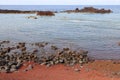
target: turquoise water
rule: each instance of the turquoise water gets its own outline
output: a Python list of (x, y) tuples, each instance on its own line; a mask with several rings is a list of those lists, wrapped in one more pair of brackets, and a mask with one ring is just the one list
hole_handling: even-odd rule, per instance
[[(42, 17), (38, 16), (38, 19), (28, 19), (27, 17), (32, 15), (35, 16), (37, 15), (35, 14), (0, 14), (0, 40), (7, 40), (19, 42), (19, 41), (34, 42), (38, 42), (45, 41), (53, 43), (57, 45), (65, 45), (74, 47), (77, 49), (84, 49), (89, 51), (89, 55), (96, 58), (103, 59), (103, 58), (108, 59), (119, 59), (120, 57), (120, 46), (118, 46), (118, 42), (120, 42), (120, 10), (120, 6), (95, 6), (99, 8), (104, 8), (104, 7), (108, 9), (108, 8), (113, 9), (114, 13), (108, 14), (99, 14), (79, 13), (75, 14), (73, 13), (69, 14), (65, 13), (56, 13), (55, 16), (51, 17)], [(70, 6), (66, 7), (62, 6), (63, 7), (58, 6), (56, 7), (48, 8), (52, 10), (58, 10), (58, 11), (67, 9)], [(19, 5), (19, 9), (25, 10), (29, 10), (30, 9), (23, 7), (25, 6), (20, 7)], [(45, 10), (47, 9), (47, 6), (46, 8), (42, 7), (38, 8), (33, 7), (33, 9), (41, 9)], [(0, 6), (1, 9), (7, 9), (7, 6)], [(71, 6), (70, 9), (75, 7), (77, 6)], [(12, 9), (13, 7), (12, 6), (8, 8), (9, 9)], [(13, 9), (17, 9), (17, 7), (16, 7)]]

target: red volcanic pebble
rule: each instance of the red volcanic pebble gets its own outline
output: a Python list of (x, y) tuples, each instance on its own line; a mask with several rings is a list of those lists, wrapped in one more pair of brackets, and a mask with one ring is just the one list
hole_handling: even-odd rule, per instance
[[(120, 80), (120, 78), (111, 77), (107, 76), (99, 71), (90, 69), (88, 70), (87, 70), (89, 66), (90, 65), (90, 67), (94, 65), (95, 64), (96, 66), (96, 62), (94, 63), (93, 61), (93, 64), (91, 64), (85, 65), (82, 67), (78, 66), (80, 65), (76, 65), (73, 67), (67, 66), (60, 64), (49, 67), (47, 67), (43, 65), (36, 64), (30, 63), (26, 63), (22, 68), (21, 66), (21, 70), (20, 68), (19, 71), (11, 73), (0, 73), (0, 80)], [(33, 69), (28, 71), (24, 71), (29, 65), (33, 65)], [(76, 73), (75, 69), (80, 69), (80, 71), (77, 71)]]

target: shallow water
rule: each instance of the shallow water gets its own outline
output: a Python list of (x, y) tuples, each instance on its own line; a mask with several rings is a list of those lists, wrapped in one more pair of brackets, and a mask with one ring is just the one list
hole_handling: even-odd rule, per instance
[(33, 15), (33, 16), (36, 14), (0, 14), (0, 40), (7, 40), (19, 42), (19, 41), (34, 42), (38, 42), (45, 41), (53, 43), (57, 45), (66, 45), (71, 47), (75, 47), (77, 49), (84, 49), (89, 51), (90, 56), (95, 57), (101, 59), (101, 58), (110, 59), (119, 59), (120, 57), (120, 46), (118, 46), (118, 42), (120, 41), (120, 35), (119, 37), (120, 29), (120, 10), (119, 12), (120, 6), (119, 7), (113, 6), (115, 7), (110, 6), (106, 6), (106, 8), (113, 8), (114, 13), (108, 14), (97, 14), (81, 13), (73, 14), (75, 13), (70, 14), (64, 13), (56, 13), (56, 15), (52, 17), (40, 17), (39, 15), (38, 19), (29, 19), (26, 17)]

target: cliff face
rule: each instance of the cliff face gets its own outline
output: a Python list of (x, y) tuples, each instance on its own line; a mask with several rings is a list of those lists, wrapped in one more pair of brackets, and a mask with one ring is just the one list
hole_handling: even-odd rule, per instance
[(106, 10), (103, 8), (104, 9), (99, 9), (92, 7), (84, 7), (84, 8), (79, 10), (77, 7), (75, 10), (67, 10), (62, 12), (72, 13), (72, 12), (76, 13), (80, 12), (83, 13), (81, 12), (86, 13), (103, 13), (101, 14), (108, 13), (112, 13), (112, 11), (110, 9)]

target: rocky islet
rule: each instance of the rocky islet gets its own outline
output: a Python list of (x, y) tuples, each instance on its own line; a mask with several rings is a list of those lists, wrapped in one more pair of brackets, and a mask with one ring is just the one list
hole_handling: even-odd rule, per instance
[(69, 10), (63, 11), (61, 12), (74, 13), (99, 13), (103, 14), (108, 13), (112, 13), (113, 11), (109, 9), (107, 10), (103, 8), (101, 9), (96, 8), (92, 7), (85, 7), (82, 9), (77, 8), (74, 10)]

